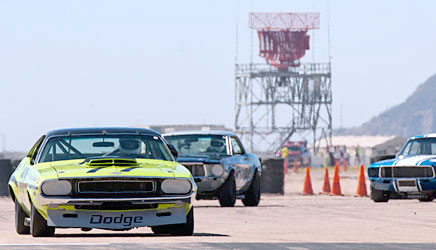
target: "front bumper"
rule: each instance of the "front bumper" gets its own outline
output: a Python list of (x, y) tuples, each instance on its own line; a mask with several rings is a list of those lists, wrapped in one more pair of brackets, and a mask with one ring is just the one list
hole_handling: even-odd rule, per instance
[[(147, 198), (80, 198), (58, 197), (48, 197), (41, 194), (38, 197), (39, 204), (47, 207), (46, 219), (49, 226), (69, 228), (95, 228), (121, 230), (137, 227), (152, 226), (186, 223), (186, 214), (189, 210), (191, 205), (191, 200), (195, 194), (195, 191), (187, 195), (181, 196), (155, 197)], [(86, 209), (86, 207), (95, 207), (107, 203), (118, 203), (120, 202), (127, 202), (133, 205), (157, 205), (146, 209), (132, 209), (110, 210)]]
[(416, 193), (423, 192), (427, 193), (436, 191), (436, 178), (370, 178), (371, 186), (377, 190), (381, 190), (388, 191), (392, 193)]
[(102, 211), (80, 210), (68, 210), (49, 208), (47, 211), (47, 222), (48, 226), (71, 228), (89, 228), (112, 229), (128, 229), (136, 227), (155, 226), (173, 224), (186, 223), (186, 211), (185, 206), (175, 206), (170, 208), (159, 210), (114, 211)]
[(217, 190), (226, 180), (228, 176), (228, 175), (227, 171), (226, 173), (219, 177), (210, 177), (208, 176), (194, 177), (194, 179), (198, 187), (198, 193), (209, 192)]

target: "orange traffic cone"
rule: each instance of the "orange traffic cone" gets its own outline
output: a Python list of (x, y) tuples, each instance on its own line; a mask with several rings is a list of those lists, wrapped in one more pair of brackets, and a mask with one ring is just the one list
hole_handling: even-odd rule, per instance
[(298, 172), (298, 162), (295, 158), (294, 160), (293, 167), (293, 171), (296, 172)]
[(339, 167), (337, 166), (335, 166), (333, 180), (332, 187), (330, 195), (342, 195), (341, 191), (340, 182), (339, 171)]
[(302, 193), (304, 195), (311, 195), (315, 194), (313, 192), (311, 180), (310, 175), (310, 169), (307, 165), (306, 170), (306, 174), (304, 182), (304, 185)]
[(339, 167), (340, 162), (337, 158), (335, 161), (335, 168), (336, 166)]
[(328, 169), (326, 166), (325, 170), (324, 179), (324, 183), (322, 188), (322, 192), (319, 194), (329, 194), (331, 191), (329, 178)]
[(358, 180), (358, 183), (355, 197), (367, 197), (367, 191), (365, 179), (364, 170), (364, 166), (362, 165), (361, 164), (360, 168)]
[(288, 168), (287, 161), (288, 160), (284, 159), (284, 165), (283, 163), (284, 167), (284, 174), (286, 175), (288, 172)]
[(346, 172), (347, 170), (347, 162), (344, 158), (343, 163), (343, 171)]

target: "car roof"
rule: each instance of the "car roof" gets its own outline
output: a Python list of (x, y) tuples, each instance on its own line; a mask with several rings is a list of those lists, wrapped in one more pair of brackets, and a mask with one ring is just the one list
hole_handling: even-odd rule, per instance
[(164, 138), (166, 136), (188, 135), (214, 135), (233, 136), (237, 136), (233, 132), (216, 130), (194, 130), (192, 131), (181, 131), (163, 134)]
[(436, 133), (429, 133), (431, 134), (426, 134), (414, 136), (410, 138), (409, 139), (409, 140), (413, 139), (428, 138), (436, 138)]
[(160, 136), (160, 134), (154, 130), (142, 128), (122, 127), (90, 127), (86, 128), (68, 128), (60, 129), (49, 131), (46, 135), (47, 137), (51, 136), (64, 135), (70, 135), (93, 134), (144, 134)]

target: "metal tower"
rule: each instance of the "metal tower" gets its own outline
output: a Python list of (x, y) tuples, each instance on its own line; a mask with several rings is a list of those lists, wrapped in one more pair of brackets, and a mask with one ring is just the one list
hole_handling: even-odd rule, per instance
[(331, 145), (332, 122), (332, 105), (331, 72), (330, 63), (313, 63), (301, 64), (300, 60), (309, 48), (309, 36), (306, 32), (311, 29), (319, 29), (319, 13), (250, 13), (249, 26), (257, 31), (259, 39), (259, 55), (267, 60), (267, 64), (236, 64), (235, 71), (235, 130), (254, 152), (271, 154), (278, 150), (281, 144), (291, 138), (295, 134), (299, 134), (303, 138), (312, 137), (315, 155), (318, 148), (317, 141), (323, 138), (327, 141), (327, 145)]

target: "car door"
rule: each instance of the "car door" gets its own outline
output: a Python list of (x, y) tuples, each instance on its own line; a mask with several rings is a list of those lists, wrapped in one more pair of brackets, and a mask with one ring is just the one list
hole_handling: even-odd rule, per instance
[(29, 200), (27, 191), (28, 181), (27, 181), (30, 173), (32, 170), (34, 162), (39, 151), (39, 149), (45, 137), (46, 136), (42, 136), (35, 144), (27, 155), (22, 167), (23, 168), (21, 172), (17, 173), (19, 175), (17, 180), (18, 186), (18, 190), (20, 198), (21, 203), (28, 209), (30, 210), (30, 200)]
[(231, 148), (233, 157), (236, 164), (234, 164), (235, 168), (235, 178), (237, 190), (239, 190), (242, 188), (249, 182), (251, 166), (249, 158), (246, 154), (245, 150), (242, 145), (242, 144), (238, 138), (234, 136), (231, 136), (230, 139)]

